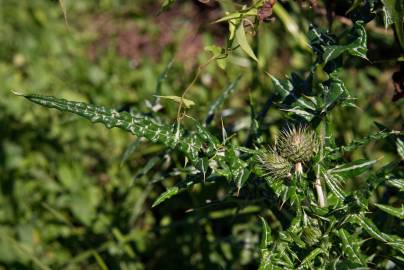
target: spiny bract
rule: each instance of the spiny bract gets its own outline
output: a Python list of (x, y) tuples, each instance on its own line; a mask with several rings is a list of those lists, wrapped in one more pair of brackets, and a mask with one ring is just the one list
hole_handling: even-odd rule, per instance
[(276, 179), (279, 179), (289, 177), (292, 168), (292, 164), (287, 160), (281, 156), (276, 153), (277, 152), (272, 149), (265, 149), (258, 155), (258, 159), (260, 163), (261, 167), (265, 172), (268, 175)]
[(309, 129), (305, 126), (299, 126), (297, 127), (290, 127), (282, 131), (279, 137), (276, 142), (276, 148), (279, 154), (284, 158), (288, 160), (293, 163), (305, 162), (311, 159), (318, 150), (318, 144), (315, 132)]

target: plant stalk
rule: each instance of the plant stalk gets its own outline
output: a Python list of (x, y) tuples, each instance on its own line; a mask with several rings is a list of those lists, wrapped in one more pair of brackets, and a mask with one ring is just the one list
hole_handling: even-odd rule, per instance
[(320, 207), (325, 207), (325, 198), (321, 183), (321, 182), (319, 178), (316, 178), (315, 182), (315, 186), (318, 198), (318, 202)]

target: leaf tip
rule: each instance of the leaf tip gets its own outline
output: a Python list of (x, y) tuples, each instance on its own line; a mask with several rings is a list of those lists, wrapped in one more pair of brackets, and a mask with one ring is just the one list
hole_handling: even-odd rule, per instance
[(13, 90), (10, 91), (15, 95), (20, 96), (21, 96), (25, 97), (26, 95), (24, 93)]

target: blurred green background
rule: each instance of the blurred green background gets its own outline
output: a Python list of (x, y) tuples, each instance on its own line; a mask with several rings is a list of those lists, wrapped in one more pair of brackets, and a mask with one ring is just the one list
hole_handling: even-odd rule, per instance
[[(156, 113), (156, 95), (181, 95), (195, 76), (199, 65), (205, 64), (212, 55), (204, 47), (214, 44), (222, 47), (227, 37), (227, 24), (210, 24), (235, 6), (227, 1), (204, 4), (198, 1), (180, 1), (169, 10), (159, 15), (160, 2), (142, 0), (62, 1), (66, 14), (58, 1), (42, 0), (0, 0), (0, 269), (244, 269), (257, 267), (259, 232), (258, 215), (269, 217), (277, 227), (273, 214), (280, 203), (253, 189), (255, 182), (237, 197), (226, 183), (197, 185), (153, 209), (152, 202), (167, 188), (185, 178), (186, 173), (180, 169), (184, 163), (183, 157), (165, 150), (160, 146), (147, 143), (117, 129), (109, 130), (98, 124), (94, 125), (75, 116), (45, 109), (12, 95), (11, 90), (49, 95), (126, 110), (135, 110), (155, 115), (167, 122), (173, 122), (176, 116), (177, 104), (161, 100), (162, 108)], [(258, 113), (271, 93), (271, 84), (266, 72), (281, 78), (293, 71), (304, 74), (312, 56), (299, 45), (299, 40), (287, 32), (285, 23), (277, 19), (273, 22), (261, 24), (255, 31), (253, 47), (259, 59), (259, 65), (254, 64), (238, 49), (226, 61), (225, 71), (212, 62), (201, 70), (201, 74), (187, 97), (198, 104), (187, 114), (203, 122), (208, 107), (227, 85), (242, 75), (236, 91), (226, 103), (222, 116), (228, 135), (239, 132), (231, 139), (242, 144), (248, 135), (250, 123), (250, 94)], [(359, 108), (338, 109), (333, 115), (338, 143), (343, 144), (377, 130), (374, 120), (391, 129), (401, 130), (403, 125), (403, 99), (392, 102), (394, 91), (391, 75), (399, 68), (396, 60), (400, 53), (391, 30), (385, 30), (377, 20), (368, 26), (369, 61), (347, 59), (343, 76)], [(311, 22), (328, 28), (327, 17), (321, 12), (322, 2), (316, 9), (307, 7), (305, 1), (284, 3), (288, 14), (300, 27), (302, 33), (306, 33)], [(365, 157), (372, 159), (383, 157), (376, 167), (398, 158), (393, 142), (386, 140), (369, 146), (346, 157), (350, 160)], [(265, 119), (271, 135), (284, 123), (284, 113), (271, 107)], [(332, 30), (339, 32), (348, 27), (342, 18), (351, 1), (341, 1), (336, 9), (341, 18), (335, 20)], [(214, 119), (212, 130), (221, 137), (221, 115)], [(159, 88), (159, 79), (168, 65), (169, 69)], [(348, 189), (361, 184), (358, 178)]]

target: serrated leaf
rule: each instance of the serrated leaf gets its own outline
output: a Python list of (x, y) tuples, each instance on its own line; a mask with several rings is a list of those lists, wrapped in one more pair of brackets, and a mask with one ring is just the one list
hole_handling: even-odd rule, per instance
[(247, 40), (243, 23), (241, 22), (236, 31), (235, 36), (236, 40), (240, 46), (243, 51), (249, 56), (253, 59), (258, 62), (258, 60), (253, 51)]
[(180, 190), (178, 186), (174, 186), (169, 188), (156, 199), (153, 204), (152, 207), (155, 207), (163, 202), (168, 199), (174, 196), (179, 193)]
[(344, 45), (334, 45), (326, 47), (323, 54), (323, 62), (326, 63), (333, 60), (337, 58), (342, 54), (346, 52), (352, 55), (360, 57), (366, 59), (367, 47), (367, 36), (366, 31), (363, 26), (361, 22), (356, 22), (354, 27), (352, 31), (351, 40), (350, 44)]
[(377, 160), (373, 160), (369, 161), (370, 160), (361, 159), (363, 160), (357, 160), (351, 163), (349, 163), (337, 166), (327, 172), (334, 174), (338, 174), (344, 177), (354, 177), (359, 175), (363, 173), (368, 170), (371, 166), (377, 162)]
[(324, 253), (324, 250), (321, 248), (315, 248), (314, 250), (309, 253), (309, 255), (304, 258), (299, 267), (299, 269), (304, 269), (311, 268), (308, 266), (312, 265), (312, 264), (314, 260), (319, 254)]
[(385, 131), (381, 130), (383, 131), (376, 132), (369, 135), (363, 138), (358, 139), (354, 139), (350, 144), (336, 148), (331, 151), (336, 152), (350, 152), (355, 150), (362, 146), (377, 140), (380, 140), (392, 135), (403, 135), (404, 133), (404, 132), (396, 131)]
[(395, 235), (392, 235), (386, 234), (380, 231), (377, 227), (371, 220), (367, 218), (362, 215), (352, 215), (350, 218), (351, 222), (355, 223), (359, 225), (370, 235), (374, 238), (378, 240), (386, 243), (395, 249), (399, 251), (404, 254), (404, 239), (401, 238)]
[(188, 109), (195, 105), (195, 102), (189, 99), (186, 99), (182, 97), (178, 96), (159, 96), (155, 95), (155, 97), (162, 98), (162, 99), (166, 99), (174, 101), (179, 104), (181, 104), (181, 103)]
[(341, 201), (342, 201), (345, 199), (346, 195), (342, 188), (340, 186), (338, 179), (331, 174), (322, 169), (321, 168), (321, 173), (322, 177), (327, 185), (330, 189), (333, 194)]
[(376, 206), (383, 211), (391, 215), (399, 218), (400, 219), (404, 219), (404, 205), (401, 205), (401, 208), (397, 208), (387, 205), (379, 204), (375, 203)]
[(342, 240), (341, 246), (343, 251), (346, 256), (351, 260), (356, 263), (366, 266), (366, 261), (363, 254), (360, 252), (360, 248), (359, 241), (353, 238), (353, 236), (348, 233), (345, 229), (339, 229), (337, 232), (338, 237)]
[(73, 113), (81, 116), (89, 120), (94, 123), (102, 123), (108, 128), (112, 128), (116, 127), (127, 131), (139, 137), (143, 137), (153, 142), (157, 142), (162, 144), (169, 148), (176, 148), (186, 154), (191, 161), (198, 161), (198, 153), (204, 143), (198, 136), (184, 136), (179, 132), (173, 132), (171, 126), (161, 124), (149, 117), (142, 115), (133, 115), (126, 112), (118, 112), (116, 110), (90, 104), (80, 102), (70, 101), (49, 96), (36, 95), (32, 95), (24, 95), (24, 97), (33, 102), (49, 108), (54, 108), (59, 110)]

